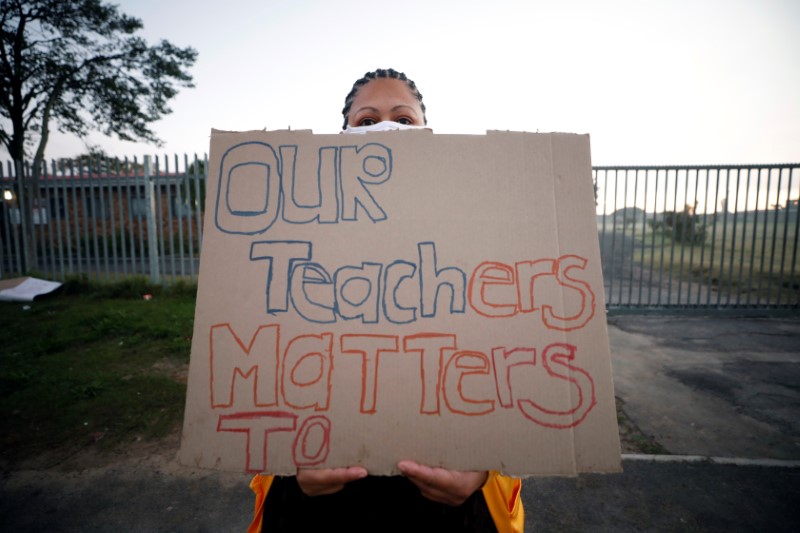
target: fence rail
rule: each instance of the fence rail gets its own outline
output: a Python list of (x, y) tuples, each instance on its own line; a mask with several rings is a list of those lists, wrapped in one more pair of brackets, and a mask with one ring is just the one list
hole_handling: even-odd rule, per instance
[[(606, 306), (611, 309), (718, 308), (800, 309), (800, 269), (798, 265), (800, 226), (800, 164), (757, 165), (593, 167), (597, 205), (597, 224), (605, 284)], [(207, 161), (193, 156), (134, 159), (102, 159), (62, 163), (53, 161), (39, 179), (31, 179), (28, 165), (0, 167), (3, 200), (0, 206), (0, 277), (29, 272), (60, 280), (78, 274), (99, 280), (117, 280), (133, 275), (146, 276), (158, 284), (197, 279), (202, 239), (202, 209), (204, 205)], [(24, 247), (24, 236), (29, 235), (35, 246)], [(23, 174), (28, 177), (21, 183), (16, 176)]]

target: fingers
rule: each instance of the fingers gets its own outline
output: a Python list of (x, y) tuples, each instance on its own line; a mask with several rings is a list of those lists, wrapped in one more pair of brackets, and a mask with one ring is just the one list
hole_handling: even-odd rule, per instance
[(448, 470), (441, 468), (433, 468), (410, 461), (401, 461), (398, 465), (398, 469), (419, 488), (423, 496), (433, 501), (453, 506), (460, 505), (485, 483), (488, 473), (484, 471), (476, 472), (464, 472)]
[(341, 490), (347, 483), (366, 477), (368, 473), (366, 469), (356, 466), (357, 467), (311, 470), (313, 469), (298, 469), (296, 478), (301, 489), (307, 496), (316, 496), (332, 494)]
[[(400, 472), (419, 488), (422, 495), (430, 500), (452, 506), (460, 505), (485, 483), (488, 473), (484, 471), (472, 471), (464, 472), (430, 467), (411, 461), (402, 461), (397, 465)], [(356, 467), (314, 470), (310, 469), (298, 469), (297, 480), (302, 491), (309, 496), (317, 496), (333, 494), (343, 489), (347, 483), (366, 477), (368, 473), (364, 467)]]

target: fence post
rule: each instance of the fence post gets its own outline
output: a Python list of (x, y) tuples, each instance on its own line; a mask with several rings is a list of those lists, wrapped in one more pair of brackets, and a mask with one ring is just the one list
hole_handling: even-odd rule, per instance
[(155, 182), (151, 168), (151, 156), (147, 155), (144, 158), (145, 197), (147, 206), (147, 227), (148, 251), (151, 283), (157, 285), (161, 283), (161, 277), (159, 267), (160, 264), (158, 252), (158, 232), (156, 226), (156, 221)]
[(33, 222), (33, 194), (29, 194), (33, 192), (32, 177), (26, 173), (26, 166), (22, 160), (15, 160), (15, 164), (17, 180), (17, 190), (18, 196), (17, 203), (19, 211), (20, 235), (20, 239), (19, 256), (21, 260), (20, 273), (29, 273), (37, 267), (32, 261), (33, 256), (32, 248), (35, 247), (35, 241), (32, 237), (33, 233), (31, 229)]

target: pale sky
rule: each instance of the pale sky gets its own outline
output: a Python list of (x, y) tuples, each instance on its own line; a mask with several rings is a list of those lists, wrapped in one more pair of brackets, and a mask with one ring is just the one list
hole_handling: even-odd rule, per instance
[[(89, 140), (116, 156), (208, 153), (209, 130), (310, 129), (317, 133), (338, 133), (343, 101), (353, 82), (371, 69), (392, 67), (405, 72), (417, 83), (427, 107), (429, 124), (436, 133), (479, 134), (492, 130), (590, 133), (594, 165), (632, 165), (782, 163), (800, 162), (800, 0), (532, 0), (446, 1), (316, 0), (119, 0), (121, 10), (144, 21), (143, 36), (153, 43), (164, 37), (177, 45), (196, 47), (200, 56), (191, 71), (197, 88), (182, 90), (171, 106), (174, 112), (153, 126), (165, 146), (124, 143), (96, 134)], [(56, 135), (48, 146), (47, 157), (73, 156), (86, 150), (80, 141)]]

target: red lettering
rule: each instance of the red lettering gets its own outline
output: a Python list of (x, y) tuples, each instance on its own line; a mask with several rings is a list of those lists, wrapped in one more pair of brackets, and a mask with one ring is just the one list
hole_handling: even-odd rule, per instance
[(294, 338), (287, 346), (284, 353), (281, 386), (282, 395), (286, 405), (299, 409), (314, 407), (318, 411), (323, 411), (329, 408), (331, 392), (332, 356), (333, 333), (324, 333), (319, 335), (301, 335)]
[(508, 408), (513, 407), (513, 397), (511, 383), (511, 369), (516, 366), (523, 365), (530, 365), (534, 366), (536, 363), (536, 350), (533, 348), (515, 348), (510, 350), (501, 347), (492, 349), (492, 358), (494, 370), (494, 375), (498, 399), (501, 406)]
[[(569, 429), (581, 424), (597, 403), (592, 375), (576, 364), (577, 347), (567, 343), (551, 343), (540, 352), (541, 366), (537, 358), (537, 349), (530, 347), (494, 347), (490, 356), (480, 351), (458, 349), (456, 334), (426, 332), (403, 337), (404, 355), (418, 354), (421, 389), (419, 415), (440, 415), (442, 399), (448, 413), (467, 416), (482, 416), (494, 412), (496, 402), (505, 409), (517, 407), (524, 418), (540, 426), (555, 429)], [(333, 351), (334, 333), (298, 335), (287, 344), (279, 361), (279, 325), (261, 325), (246, 345), (228, 323), (211, 326), (211, 408), (239, 407), (243, 412), (219, 415), (216, 431), (246, 434), (246, 470), (252, 472), (266, 471), (268, 437), (271, 432), (295, 432), (299, 417), (291, 409), (329, 410), (332, 396)], [(377, 412), (381, 354), (399, 352), (399, 335), (343, 334), (339, 340), (340, 354), (360, 356), (361, 378), (360, 413), (371, 415)], [(332, 421), (326, 416), (315, 415), (304, 420), (292, 439), (292, 457), (296, 466), (307, 467), (325, 464), (330, 451)], [(280, 369), (279, 382), (282, 401), (289, 411), (250, 411), (242, 399), (250, 396), (233, 387), (252, 387), (254, 403), (269, 401), (277, 405), (276, 377)], [(582, 268), (586, 264), (576, 257), (564, 256), (559, 276), (579, 292), (589, 288), (568, 275), (569, 268)], [(556, 387), (562, 394), (542, 398), (543, 392), (534, 390), (533, 385), (549, 379), (564, 384)], [(582, 313), (569, 317), (555, 317), (566, 321), (589, 320)], [(492, 378), (497, 395), (482, 396), (491, 390)], [(592, 309), (587, 296), (585, 308)]]
[(540, 259), (535, 261), (522, 261), (516, 263), (517, 281), (517, 286), (519, 302), (519, 309), (523, 312), (531, 312), (539, 309), (535, 293), (537, 282), (541, 279), (546, 279), (554, 275), (555, 263), (554, 259)]
[(422, 387), (420, 414), (440, 414), (439, 398), (442, 380), (444, 350), (456, 350), (456, 335), (429, 333), (422, 333), (404, 337), (404, 351), (408, 353), (420, 353), (420, 367)]
[(494, 400), (476, 400), (467, 398), (464, 392), (464, 379), (469, 376), (482, 375), (487, 375), (490, 370), (489, 358), (484, 353), (475, 351), (458, 351), (448, 361), (444, 372), (443, 395), (447, 406), (450, 411), (455, 413), (472, 416), (488, 414), (494, 410)]
[(212, 408), (233, 406), (234, 402), (234, 389), (237, 375), (243, 379), (253, 379), (253, 405), (261, 407), (277, 406), (277, 388), (279, 337), (279, 325), (267, 325), (259, 326), (247, 346), (228, 323), (215, 325), (210, 328), (210, 391)]
[(570, 382), (577, 390), (577, 404), (566, 410), (551, 409), (531, 400), (518, 400), (518, 405), (520, 410), (526, 418), (538, 424), (546, 427), (564, 429), (574, 427), (581, 423), (596, 404), (595, 389), (592, 377), (584, 370), (571, 364), (574, 359), (577, 348), (573, 345), (565, 343), (554, 343), (546, 347), (542, 354), (542, 361), (545, 369), (550, 377)]
[(279, 411), (266, 411), (264, 412), (245, 412), (219, 416), (217, 428), (217, 432), (234, 432), (245, 433), (247, 437), (246, 450), (246, 471), (253, 473), (261, 472), (267, 469), (268, 434), (272, 432), (295, 430), (297, 416), (289, 412)]
[[(499, 262), (483, 262), (474, 270), (468, 286), (468, 296), (471, 307), (482, 316), (491, 317), (508, 317), (516, 315), (518, 311), (516, 294), (507, 294), (501, 289), (509, 286), (515, 289), (516, 281), (513, 267)], [(501, 301), (494, 301), (488, 296), (487, 291), (498, 297)]]
[(569, 331), (581, 328), (587, 324), (595, 314), (595, 296), (590, 285), (586, 282), (571, 276), (570, 271), (574, 269), (585, 270), (588, 261), (584, 258), (573, 255), (567, 255), (559, 258), (555, 271), (556, 279), (561, 286), (577, 291), (580, 296), (580, 305), (577, 313), (569, 316), (558, 316), (553, 313), (552, 306), (543, 306), (543, 318), (545, 325), (551, 329)]
[[(516, 262), (514, 267), (503, 263), (486, 261), (480, 264), (473, 270), (468, 289), (468, 300), (472, 309), (482, 316), (493, 318), (515, 316), (518, 312), (529, 313), (542, 309), (542, 321), (547, 328), (562, 331), (570, 331), (584, 327), (595, 315), (596, 298), (590, 284), (574, 274), (585, 271), (588, 260), (576, 255), (565, 255), (555, 259), (542, 259)], [(564, 309), (563, 314), (557, 314), (551, 302), (547, 298), (550, 294)], [(511, 295), (510, 287), (516, 287), (516, 296)], [(571, 314), (565, 309), (576, 309)], [(576, 303), (575, 292), (579, 299)]]
[(383, 352), (398, 352), (398, 336), (384, 335), (346, 335), (340, 337), (341, 350), (343, 354), (357, 354), (362, 356), (362, 380), (360, 409), (362, 413), (372, 414), (376, 413), (379, 359), (379, 354)]
[[(323, 464), (329, 454), (330, 448), (330, 438), (331, 424), (330, 420), (323, 416), (318, 415), (307, 418), (301, 426), (296, 436), (293, 446), (293, 456), (295, 465), (299, 467), (308, 467)], [(313, 444), (316, 449), (311, 452), (310, 449)], [(312, 430), (315, 430), (312, 435)]]

